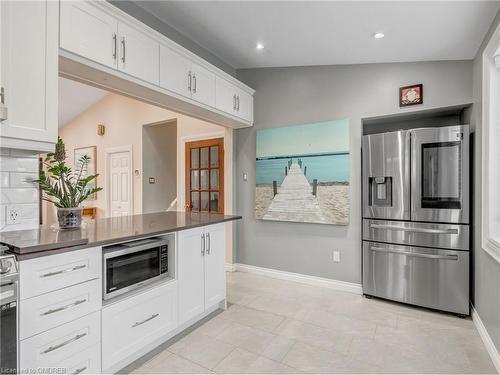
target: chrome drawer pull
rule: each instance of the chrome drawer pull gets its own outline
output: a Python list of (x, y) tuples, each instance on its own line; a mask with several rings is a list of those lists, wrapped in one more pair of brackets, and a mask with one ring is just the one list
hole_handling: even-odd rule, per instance
[(390, 253), (400, 255), (406, 255), (416, 257), (435, 259), (456, 260), (458, 260), (458, 256), (456, 255), (444, 255), (426, 254), (409, 252), (401, 251), (397, 251), (383, 248), (372, 246), (369, 248), (373, 251), (377, 251), (379, 252)]
[(49, 347), (49, 348), (41, 352), (41, 354), (46, 354), (58, 349), (59, 349), (67, 345), (84, 337), (88, 334), (86, 333), (81, 333), (83, 334), (79, 334), (74, 337), (63, 342), (57, 345)]
[(88, 301), (85, 299), (82, 300), (78, 300), (73, 303), (57, 308), (49, 310), (40, 314), (40, 316), (44, 316), (48, 315), (65, 310), (71, 307), (73, 307)]
[(87, 366), (83, 366), (85, 367), (82, 367), (76, 370), (75, 371), (73, 374), (76, 375), (81, 373), (87, 369)]
[(41, 278), (54, 276), (57, 275), (75, 271), (81, 269), (85, 268), (88, 266), (86, 265), (80, 265), (67, 269), (54, 272), (47, 273), (40, 276)]
[(155, 314), (154, 314), (150, 317), (140, 322), (137, 322), (132, 325), (132, 328), (139, 326), (159, 316), (161, 314), (157, 313)]
[(396, 230), (408, 232), (422, 233), (435, 234), (458, 234), (458, 229), (440, 229), (418, 228), (408, 228), (396, 226), (389, 225), (375, 224), (370, 224), (370, 227), (376, 229), (381, 229)]

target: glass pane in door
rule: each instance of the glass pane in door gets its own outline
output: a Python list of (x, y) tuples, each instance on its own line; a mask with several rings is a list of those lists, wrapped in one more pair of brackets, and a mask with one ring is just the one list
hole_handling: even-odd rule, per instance
[(208, 168), (209, 166), (209, 149), (208, 147), (204, 147), (200, 149), (200, 168)]
[(199, 200), (199, 192), (191, 192), (191, 210), (195, 212), (199, 212), (200, 211)]
[(217, 190), (219, 186), (218, 179), (219, 181), (219, 176), (218, 169), (212, 169), (210, 172), (210, 189), (215, 190)]
[(217, 146), (214, 146), (210, 147), (210, 166), (211, 168), (218, 167), (218, 161), (219, 147)]
[(198, 190), (199, 188), (199, 172), (198, 170), (195, 170), (191, 171), (191, 189), (194, 190)]
[(200, 211), (209, 211), (209, 193), (207, 192), (201, 192), (201, 207)]
[(209, 188), (209, 184), (208, 177), (209, 171), (207, 170), (200, 170), (200, 189), (203, 190), (208, 190)]
[(211, 192), (210, 195), (210, 211), (213, 212), (218, 212), (219, 208), (219, 193), (217, 192)]
[(460, 208), (461, 190), (461, 142), (436, 142), (422, 145), (422, 208)]
[(191, 150), (191, 168), (199, 168), (199, 148), (194, 148), (192, 149)]

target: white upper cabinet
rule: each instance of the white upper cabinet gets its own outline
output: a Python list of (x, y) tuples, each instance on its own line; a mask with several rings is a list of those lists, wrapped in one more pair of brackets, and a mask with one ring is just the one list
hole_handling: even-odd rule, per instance
[(216, 77), (216, 102), (215, 104), (216, 108), (227, 113), (241, 118), (250, 122), (253, 122), (253, 96), (232, 83), (221, 77)]
[(163, 45), (160, 45), (160, 86), (166, 89), (189, 98), (191, 95), (189, 78), (189, 74), (191, 69), (191, 64), (190, 60), (167, 47)]
[[(221, 70), (197, 56), (105, 1), (79, 0), (81, 1), (61, 1), (60, 47), (62, 51), (61, 72), (70, 75), (88, 74), (82, 78), (99, 83), (101, 78), (91, 74), (81, 68), (81, 64), (90, 65), (95, 69), (102, 70), (117, 77), (122, 81), (114, 87), (114, 79), (106, 79), (105, 86), (123, 91), (123, 80), (128, 80), (149, 90), (141, 90), (144, 100), (150, 98), (168, 108), (221, 124), (237, 127), (253, 125), (253, 90)], [(77, 65), (71, 65), (67, 60), (77, 62)], [(89, 63), (84, 60), (90, 60), (96, 64)]]
[(82, 1), (71, 2), (69, 1), (60, 1), (60, 47), (64, 49), (109, 67), (116, 68), (118, 48), (117, 42), (118, 22), (115, 18), (88, 2)]
[(159, 85), (159, 43), (145, 34), (131, 27), (121, 21), (118, 25), (119, 49), (119, 53), (118, 66), (119, 70), (124, 72), (130, 75), (151, 83)]
[(192, 99), (204, 104), (215, 107), (215, 74), (211, 72), (203, 67), (197, 64), (193, 63), (192, 66), (192, 86), (191, 84)]
[(192, 61), (168, 47), (161, 44), (160, 49), (160, 86), (166, 89), (201, 103), (214, 107), (215, 105), (215, 74), (198, 64), (192, 62)]
[(6, 119), (0, 120), (1, 147), (23, 148), (39, 151), (51, 151), (57, 139), (58, 61), (58, 3), (50, 1), (0, 1), (0, 36), (1, 40), (0, 79), (0, 86), (3, 91), (4, 105), (7, 109)]

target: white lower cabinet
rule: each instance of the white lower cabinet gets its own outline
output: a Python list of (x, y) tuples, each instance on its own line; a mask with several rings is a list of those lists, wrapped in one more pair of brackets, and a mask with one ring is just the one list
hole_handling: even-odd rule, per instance
[(64, 368), (66, 374), (97, 374), (101, 373), (101, 346), (99, 342), (98, 344), (91, 347), (78, 353), (77, 354), (62, 361), (58, 367)]
[(20, 369), (30, 369), (54, 367), (61, 367), (61, 363), (83, 351), (99, 345), (101, 334), (101, 321), (99, 311), (52, 329), (48, 331), (24, 340), (20, 341)]
[(102, 262), (102, 251), (100, 247), (94, 247), (85, 249), (67, 252), (65, 253), (27, 260), (20, 262), (20, 299), (22, 300), (49, 292), (94, 279), (101, 279), (102, 270), (101, 266)]
[(102, 368), (105, 370), (110, 368), (132, 356), (146, 346), (166, 335), (177, 327), (177, 282), (170, 282), (102, 308)]
[(225, 223), (204, 227), (196, 228), (179, 232), (178, 243), (179, 320), (179, 324), (184, 324), (225, 299)]
[(22, 324), (19, 325), (20, 337), (21, 340), (45, 331), (83, 316), (101, 309), (102, 299), (102, 283), (100, 279), (95, 280), (45, 294), (25, 300), (20, 301), (20, 315)]

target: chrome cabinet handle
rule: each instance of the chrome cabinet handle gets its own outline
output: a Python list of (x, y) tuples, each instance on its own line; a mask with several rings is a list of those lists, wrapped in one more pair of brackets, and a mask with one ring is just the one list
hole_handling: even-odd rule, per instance
[(51, 346), (47, 349), (41, 352), (41, 354), (46, 354), (58, 349), (59, 349), (67, 345), (84, 337), (88, 334), (86, 333), (81, 333), (83, 334), (79, 334), (74, 337), (63, 342), (54, 346)]
[(240, 98), (238, 94), (237, 97), (237, 109), (236, 109), (239, 113), (240, 107)]
[(406, 255), (416, 257), (434, 259), (456, 260), (458, 260), (458, 256), (456, 255), (443, 255), (427, 254), (417, 253), (402, 251), (397, 251), (389, 249), (373, 246), (369, 247), (373, 251), (388, 253), (391, 253), (401, 255)]
[(201, 234), (201, 255), (204, 256), (205, 254), (205, 234), (203, 234), (205, 233)]
[(8, 116), (8, 110), (6, 106), (4, 105), (5, 103), (5, 92), (4, 87), (0, 87), (0, 122), (7, 120)]
[(193, 74), (193, 93), (196, 93), (197, 91), (197, 81), (196, 76), (197, 75)]
[(188, 73), (188, 91), (191, 91), (192, 87), (192, 75), (190, 70)]
[(233, 94), (233, 110), (236, 111), (236, 94)]
[(157, 314), (154, 314), (148, 318), (140, 322), (137, 322), (132, 325), (132, 328), (139, 326), (159, 316), (159, 313), (155, 313)]
[(125, 37), (122, 37), (121, 43), (122, 45), (122, 59), (121, 57), (122, 63), (125, 63), (126, 57), (126, 50), (125, 41)]
[(435, 234), (458, 234), (458, 229), (440, 229), (418, 228), (408, 228), (396, 226), (379, 224), (370, 224), (370, 227), (376, 229), (381, 229), (396, 230), (408, 232), (422, 233)]
[(116, 60), (117, 56), (117, 34), (115, 33), (113, 33), (113, 53), (112, 55), (114, 60)]
[(87, 265), (83, 264), (85, 265), (80, 265), (70, 268), (63, 270), (52, 272), (45, 274), (40, 275), (40, 278), (50, 277), (53, 276), (66, 273), (72, 272), (77, 270), (82, 269), (87, 267)]
[(70, 304), (57, 308), (48, 310), (40, 314), (40, 316), (44, 316), (48, 315), (65, 310), (71, 307), (77, 306), (83, 303), (87, 302), (86, 298), (81, 300), (78, 300)]
[(76, 375), (81, 373), (87, 369), (87, 366), (83, 366), (85, 367), (82, 367), (76, 370), (75, 371), (73, 374)]
[(210, 233), (207, 233), (206, 236), (206, 240), (208, 244), (206, 248), (206, 254), (209, 255), (211, 250), (211, 246)]

